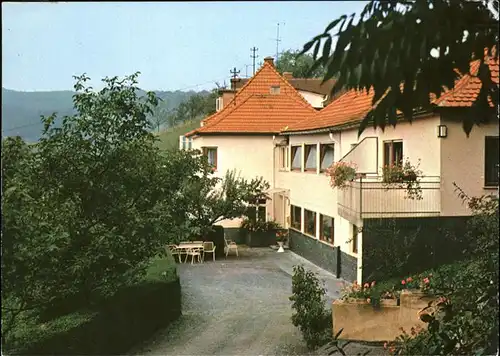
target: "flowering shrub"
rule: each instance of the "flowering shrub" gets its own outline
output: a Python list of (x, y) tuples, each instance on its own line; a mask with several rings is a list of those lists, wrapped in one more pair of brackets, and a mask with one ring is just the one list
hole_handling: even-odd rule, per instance
[(338, 161), (326, 170), (326, 175), (330, 177), (330, 184), (332, 188), (336, 188), (343, 189), (347, 187), (347, 182), (353, 180), (356, 176), (356, 166), (353, 162), (348, 162)]
[(276, 239), (277, 241), (281, 241), (285, 240), (285, 239), (288, 235), (288, 231), (286, 230), (278, 230), (276, 233)]

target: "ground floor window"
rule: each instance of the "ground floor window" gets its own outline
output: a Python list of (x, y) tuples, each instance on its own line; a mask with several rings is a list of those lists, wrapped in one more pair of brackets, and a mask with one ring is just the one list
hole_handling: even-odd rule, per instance
[(327, 242), (333, 245), (334, 243), (334, 218), (332, 217), (321, 214), (320, 217), (320, 240)]
[(315, 236), (316, 236), (316, 213), (312, 211), (305, 209), (304, 212), (304, 232), (310, 235)]
[(294, 229), (301, 230), (301, 208), (293, 205), (291, 205), (291, 218), (292, 222), (291, 225)]

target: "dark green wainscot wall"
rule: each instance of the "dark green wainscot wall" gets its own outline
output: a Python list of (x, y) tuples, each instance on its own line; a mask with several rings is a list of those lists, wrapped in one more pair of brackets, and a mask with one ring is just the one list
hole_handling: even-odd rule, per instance
[(339, 247), (332, 247), (313, 238), (307, 236), (295, 230), (290, 229), (290, 249), (294, 252), (310, 261), (320, 267), (335, 274), (339, 278), (349, 281), (355, 281), (357, 277), (357, 258), (356, 258), (341, 251)]
[[(468, 257), (464, 252), (467, 248), (468, 240), (463, 238), (466, 232), (466, 226), (470, 217), (433, 217), (411, 218), (377, 219), (365, 219), (363, 223), (363, 252), (363, 277), (364, 281), (375, 280), (381, 280), (393, 277), (401, 277), (413, 273), (417, 273)], [(405, 263), (400, 268), (401, 275), (396, 275), (386, 272), (390, 269), (383, 267), (394, 263), (385, 252), (389, 248), (404, 254)], [(415, 238), (413, 243), (409, 244), (406, 238), (411, 236)]]

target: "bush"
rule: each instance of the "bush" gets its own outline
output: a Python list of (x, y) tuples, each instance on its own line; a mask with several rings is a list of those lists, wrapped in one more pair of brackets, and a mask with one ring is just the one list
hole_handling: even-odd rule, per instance
[(63, 315), (58, 316), (48, 321), (42, 321), (34, 314), (24, 313), (6, 340), (2, 339), (2, 346), (9, 354), (40, 355), (82, 355), (123, 354), (136, 344), (147, 338), (160, 328), (166, 326), (181, 315), (181, 297), (180, 284), (175, 269), (174, 259), (170, 256), (166, 258), (154, 258), (148, 269), (145, 279), (138, 284), (125, 287), (113, 295), (89, 307)]
[(326, 309), (324, 296), (326, 291), (315, 274), (311, 271), (307, 271), (300, 265), (294, 267), (294, 274), (292, 278), (292, 295), (289, 299), (293, 302), (292, 307), (295, 311), (291, 318), (294, 326), (299, 327), (308, 348), (312, 350), (329, 342), (332, 338), (332, 319), (331, 312)]

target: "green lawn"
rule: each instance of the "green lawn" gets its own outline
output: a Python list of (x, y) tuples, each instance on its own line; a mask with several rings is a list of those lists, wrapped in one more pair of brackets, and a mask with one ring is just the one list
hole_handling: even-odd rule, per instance
[(158, 147), (163, 150), (174, 149), (179, 148), (179, 136), (183, 135), (188, 132), (196, 128), (199, 128), (201, 119), (193, 119), (195, 120), (185, 122), (180, 125), (168, 129), (159, 133), (158, 136), (160, 140), (157, 143)]

